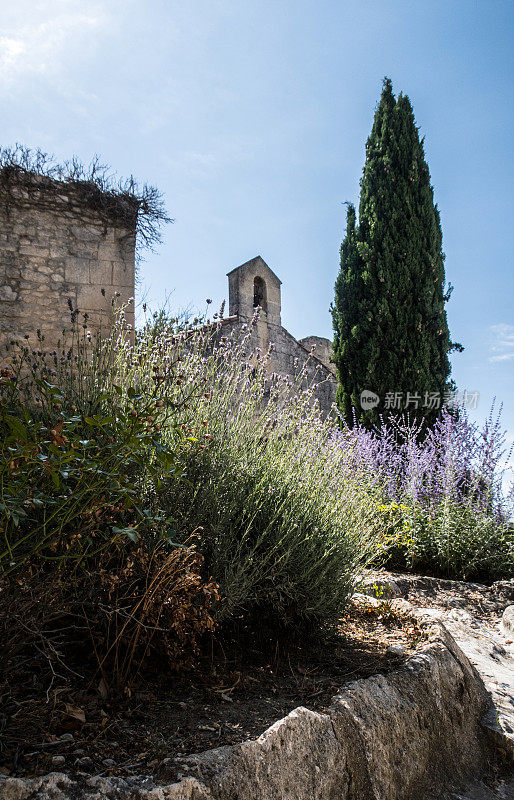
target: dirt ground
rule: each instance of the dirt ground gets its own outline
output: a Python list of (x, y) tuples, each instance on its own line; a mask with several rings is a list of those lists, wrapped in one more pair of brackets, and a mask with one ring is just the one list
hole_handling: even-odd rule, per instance
[(77, 668), (72, 675), (64, 668), (50, 675), (44, 654), (35, 650), (21, 659), (4, 659), (4, 674), (0, 678), (0, 772), (7, 775), (33, 776), (55, 771), (80, 774), (125, 776), (147, 773), (168, 781), (178, 778), (175, 757), (254, 738), (298, 705), (321, 711), (344, 683), (398, 667), (418, 646), (423, 635), (411, 619), (393, 613), (387, 603), (377, 610), (363, 598), (355, 600), (342, 618), (338, 633), (322, 640), (299, 643), (268, 642), (260, 647), (235, 639), (223, 641), (205, 655), (195, 669), (180, 675), (170, 673), (151, 676), (116, 693), (109, 691), (103, 681), (87, 679)]

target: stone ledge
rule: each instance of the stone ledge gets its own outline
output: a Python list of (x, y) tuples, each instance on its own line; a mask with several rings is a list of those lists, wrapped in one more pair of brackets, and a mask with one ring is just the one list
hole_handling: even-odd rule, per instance
[(480, 676), (443, 625), (404, 601), (393, 601), (402, 612), (412, 613), (426, 630), (428, 641), (404, 666), (390, 673), (356, 681), (345, 686), (333, 699), (325, 714), (299, 707), (270, 727), (257, 739), (178, 759), (182, 773), (187, 775), (179, 783), (159, 787), (148, 777), (128, 778), (70, 777), (57, 773), (34, 779), (0, 778), (0, 800), (130, 800), (310, 800), (418, 800), (478, 774), (487, 763), (488, 743), (480, 723), (491, 702)]

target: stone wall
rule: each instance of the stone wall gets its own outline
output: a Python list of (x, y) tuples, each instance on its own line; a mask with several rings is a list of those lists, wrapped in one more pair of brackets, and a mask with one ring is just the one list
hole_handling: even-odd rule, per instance
[(331, 362), (332, 350), (332, 342), (327, 338), (316, 336), (309, 336), (299, 340), (299, 343), (308, 350), (313, 352), (316, 357), (336, 376), (335, 365)]
[[(80, 313), (89, 313), (88, 328), (107, 330), (112, 320), (112, 299), (118, 293), (117, 303), (125, 303), (134, 296), (135, 268), (135, 231), (136, 213), (132, 214), (134, 224), (126, 225), (127, 214), (121, 215), (113, 208), (107, 210), (93, 207), (84, 200), (83, 193), (71, 186), (54, 181), (33, 179), (29, 192), (22, 187), (9, 197), (9, 202), (0, 202), (0, 356), (6, 356), (7, 347), (12, 340), (21, 341), (26, 334), (34, 342), (36, 329), (40, 329), (45, 336), (45, 350), (55, 349), (64, 329), (70, 329), (69, 298)], [(133, 326), (133, 304), (127, 308), (127, 322)]]
[(317, 356), (316, 351), (305, 347), (290, 334), (284, 327), (274, 331), (274, 350), (271, 357), (271, 367), (273, 371), (294, 377), (303, 369), (305, 376), (304, 385), (311, 385), (316, 384), (317, 388), (315, 393), (322, 409), (328, 412), (335, 400), (336, 388), (336, 381), (330, 368)]

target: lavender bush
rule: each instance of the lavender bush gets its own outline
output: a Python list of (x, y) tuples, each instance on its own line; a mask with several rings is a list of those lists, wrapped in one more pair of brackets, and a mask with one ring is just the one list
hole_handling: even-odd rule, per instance
[[(9, 368), (8, 384), (16, 386), (18, 407), (9, 406), (7, 424), (30, 408), (31, 418), (50, 432), (44, 445), (54, 455), (56, 428), (48, 426), (57, 410), (66, 428), (69, 416), (78, 441), (90, 441), (93, 430), (112, 451), (127, 433), (132, 455), (129, 472), (124, 470), (123, 459), (116, 461), (120, 476), (130, 476), (126, 504), (111, 504), (104, 482), (96, 495), (119, 542), (164, 541), (172, 547), (195, 541), (205, 560), (206, 575), (219, 585), (218, 621), (255, 620), (283, 628), (334, 625), (364, 566), (388, 560), (394, 566), (456, 577), (488, 579), (513, 575), (513, 532), (500, 484), (500, 464), (506, 453), (499, 417), (492, 414), (481, 431), (464, 416), (445, 413), (431, 431), (420, 430), (405, 419), (374, 431), (337, 425), (335, 418), (322, 416), (303, 372), (294, 381), (268, 372), (269, 355), (252, 346), (252, 324), (244, 331), (226, 329), (220, 313), (211, 320), (170, 320), (165, 314), (149, 315), (137, 332), (127, 331), (121, 311), (111, 336), (95, 338), (76, 309), (71, 309), (73, 340), (55, 352), (45, 354), (42, 334), (38, 351), (25, 346)], [(60, 512), (53, 518), (59, 537), (68, 535), (70, 527), (62, 492), (45, 470), (38, 471)], [(2, 479), (13, 497), (21, 497), (32, 480), (28, 465), (22, 488), (7, 449)], [(58, 409), (34, 405), (34, 387), (54, 387), (59, 394)], [(5, 507), (0, 529), (9, 536), (6, 559), (17, 546), (17, 526)], [(102, 474), (100, 449), (89, 477)], [(21, 446), (13, 428), (8, 447)], [(27, 537), (39, 553), (37, 537)]]
[(443, 409), (440, 419), (428, 431), (403, 417), (372, 431), (357, 425), (351, 429), (345, 426), (334, 435), (355, 465), (368, 471), (382, 491), (383, 499), (378, 509), (377, 528), (390, 541), (389, 562), (395, 566), (460, 578), (492, 579), (511, 576), (514, 572), (514, 535), (512, 523), (512, 492), (505, 498), (502, 492), (503, 464), (509, 461), (513, 450), (506, 447), (506, 435), (501, 425), (501, 405), (497, 412), (494, 404), (482, 428), (470, 421), (464, 409), (456, 410)]
[[(377, 538), (373, 526), (373, 496), (380, 497), (367, 473), (349, 475), (344, 487), (340, 481), (347, 455), (333, 439), (333, 421), (323, 419), (313, 400), (314, 387), (305, 388), (305, 375), (301, 372), (295, 381), (267, 372), (268, 354), (251, 349), (252, 328), (227, 334), (222, 323), (215, 320), (198, 328), (181, 331), (160, 329), (160, 337), (154, 342), (151, 324), (139, 334), (140, 359), (134, 369), (143, 384), (173, 351), (180, 364), (179, 382), (186, 387), (202, 384), (206, 389), (183, 408), (180, 418), (183, 429), (202, 443), (182, 452), (180, 462), (187, 480), (181, 482), (176, 475), (168, 476), (155, 502), (162, 503), (175, 518), (174, 537), (180, 541), (196, 531), (209, 569), (220, 588), (219, 620), (254, 619), (285, 628), (335, 624), (356, 581), (359, 569), (377, 552)], [(134, 381), (136, 376), (128, 373), (127, 380)]]

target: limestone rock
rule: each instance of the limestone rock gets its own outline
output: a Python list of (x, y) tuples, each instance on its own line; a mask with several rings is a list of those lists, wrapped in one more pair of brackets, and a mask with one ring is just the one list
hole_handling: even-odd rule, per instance
[(514, 638), (514, 605), (509, 605), (504, 611), (502, 616), (500, 625), (502, 633), (507, 637)]
[(361, 787), (356, 797), (399, 800), (425, 797), (428, 791), (460, 775), (466, 777), (482, 759), (479, 725), (480, 715), (488, 704), (487, 695), (464, 656), (458, 658), (440, 641), (429, 644), (403, 668), (351, 684), (335, 697), (329, 712), (339, 740), (345, 743), (352, 783)]
[(299, 707), (273, 725), (257, 739), (234, 747), (223, 747), (183, 760), (209, 784), (214, 800), (307, 800), (342, 800), (348, 797), (349, 780), (346, 765), (347, 756), (337, 739), (329, 716)]
[(359, 586), (359, 591), (361, 593), (380, 600), (401, 597), (402, 593), (398, 585), (393, 579), (386, 576), (382, 577), (378, 576), (366, 577)]
[(95, 777), (87, 779), (85, 783), (71, 779), (62, 773), (52, 773), (44, 777), (25, 780), (0, 776), (0, 800), (130, 800), (181, 800), (212, 800), (212, 796), (206, 788), (193, 778), (187, 778), (179, 783), (156, 787), (149, 778), (130, 779)]

